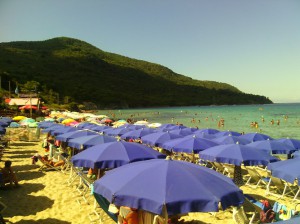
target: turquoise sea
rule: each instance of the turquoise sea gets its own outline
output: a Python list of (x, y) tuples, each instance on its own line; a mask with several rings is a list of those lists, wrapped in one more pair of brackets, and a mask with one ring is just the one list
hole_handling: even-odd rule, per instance
[[(300, 103), (287, 104), (257, 105), (220, 106), (208, 106), (186, 107), (180, 107), (136, 109), (105, 110), (101, 110), (96, 114), (105, 114), (116, 119), (125, 119), (130, 118), (136, 121), (146, 119), (151, 123), (178, 123), (189, 127), (208, 128), (212, 128), (220, 130), (228, 130), (247, 133), (252, 132), (260, 132), (268, 135), (274, 138), (282, 138), (286, 137), (300, 139)], [(224, 126), (218, 126), (219, 119), (224, 119)], [(257, 122), (258, 127), (251, 127), (251, 122)], [(274, 124), (271, 123), (273, 119)]]

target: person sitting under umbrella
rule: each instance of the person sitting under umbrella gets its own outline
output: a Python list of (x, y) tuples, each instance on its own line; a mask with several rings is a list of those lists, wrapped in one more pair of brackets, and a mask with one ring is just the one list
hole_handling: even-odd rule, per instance
[(131, 208), (126, 206), (122, 206), (121, 205), (120, 210), (118, 217), (118, 224), (137, 224), (139, 223), (138, 214), (138, 210), (134, 208)]

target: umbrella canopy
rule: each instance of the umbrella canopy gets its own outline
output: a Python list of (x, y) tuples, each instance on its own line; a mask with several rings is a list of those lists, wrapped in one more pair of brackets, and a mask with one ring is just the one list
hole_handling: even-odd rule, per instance
[(241, 133), (233, 131), (221, 131), (219, 132), (214, 134), (217, 139), (217, 137), (230, 136), (241, 136)]
[(208, 139), (202, 138), (198, 138), (195, 136), (187, 136), (185, 137), (176, 139), (165, 142), (161, 147), (167, 150), (177, 152), (194, 153), (198, 153), (198, 152), (209, 148), (215, 146), (219, 145), (219, 144)]
[(248, 134), (241, 135), (240, 138), (250, 140), (252, 142), (260, 141), (265, 140), (270, 140), (274, 139), (269, 136), (261, 133), (246, 133)]
[(296, 149), (300, 149), (300, 140), (296, 139), (284, 138), (279, 139), (273, 140), (276, 141), (277, 143), (277, 141), (291, 146)]
[(143, 144), (147, 144), (153, 146), (157, 146), (161, 147), (163, 143), (165, 143), (167, 141), (178, 138), (181, 138), (182, 136), (175, 134), (173, 134), (169, 132), (157, 132), (155, 133), (154, 133), (141, 137)]
[(79, 131), (66, 132), (68, 133), (61, 134), (56, 136), (56, 140), (63, 141), (63, 142), (67, 142), (71, 139), (72, 139), (80, 137), (92, 135), (97, 135), (98, 137), (98, 134), (94, 132), (90, 131), (82, 130), (77, 130)]
[(133, 162), (144, 160), (152, 159), (165, 158), (165, 155), (158, 152), (147, 146), (136, 143), (130, 143), (123, 141), (113, 142), (105, 143), (93, 146), (79, 153), (71, 158), (73, 164), (78, 167), (88, 167), (92, 168), (96, 167), (101, 169), (108, 168), (115, 168)]
[(297, 151), (293, 153), (293, 158), (300, 158), (300, 151)]
[(66, 126), (62, 126), (62, 127), (52, 131), (50, 131), (51, 134), (55, 136), (65, 133), (69, 132), (73, 132), (77, 130), (75, 127)]
[(170, 133), (171, 133), (184, 136), (190, 135), (194, 133), (194, 131), (190, 128), (181, 128), (183, 129), (171, 130)]
[(150, 128), (143, 128), (141, 129), (133, 130), (121, 135), (121, 138), (124, 139), (139, 139), (144, 136), (147, 135), (151, 134), (155, 132), (155, 130)]
[(0, 134), (5, 134), (6, 133), (6, 129), (4, 127), (0, 127)]
[(43, 129), (46, 128), (53, 126), (51, 125), (55, 125), (57, 124), (52, 121), (43, 121), (38, 123), (38, 127)]
[(200, 129), (197, 131), (195, 132), (199, 133), (210, 134), (215, 134), (219, 132), (219, 130), (208, 128), (206, 129)]
[(88, 135), (90, 136), (85, 136), (76, 138), (69, 140), (68, 145), (69, 146), (78, 149), (85, 149), (92, 146), (99, 144), (103, 144), (104, 143), (117, 141), (117, 139), (113, 137), (109, 136), (99, 135)]
[(60, 124), (58, 124), (54, 123), (56, 124), (50, 126), (45, 129), (42, 130), (42, 133), (48, 133), (52, 131), (56, 130), (64, 126)]
[(9, 123), (2, 121), (0, 121), (0, 126), (3, 127), (8, 127), (9, 125)]
[(292, 146), (276, 141), (272, 140), (263, 140), (261, 141), (253, 142), (247, 145), (261, 150), (263, 150), (269, 153), (276, 154), (290, 154), (296, 151)]
[(102, 195), (109, 201), (118, 206), (123, 205), (151, 212), (157, 214), (162, 214), (165, 206), (169, 215), (182, 214), (190, 212), (205, 212), (218, 211), (218, 204), (221, 203), (223, 209), (232, 206), (237, 206), (243, 203), (244, 199), (242, 191), (227, 177), (213, 170), (194, 164), (188, 162), (158, 159), (152, 159), (150, 160), (137, 162), (128, 164), (107, 172), (103, 177), (94, 182), (94, 193)]
[(199, 153), (199, 158), (210, 161), (215, 162), (232, 164), (234, 165), (241, 166), (242, 162), (245, 166), (264, 165), (268, 165), (270, 161), (274, 161), (276, 159), (275, 158), (263, 151), (258, 150), (255, 148), (249, 146), (237, 144), (229, 144), (227, 145), (221, 145), (209, 148)]
[(272, 172), (272, 176), (285, 180), (291, 183), (294, 183), (295, 180), (298, 179), (298, 184), (300, 187), (300, 180), (299, 182), (300, 174), (300, 159), (298, 158), (294, 158), (296, 159), (290, 159), (282, 161), (275, 162), (268, 165), (268, 169)]
[(19, 121), (23, 119), (28, 118), (24, 116), (17, 116), (13, 118), (13, 121)]
[(213, 139), (213, 141), (221, 145), (230, 144), (236, 144), (236, 143), (244, 145), (248, 144), (252, 141), (245, 139), (240, 138), (237, 136), (224, 136), (220, 137), (217, 137)]
[(120, 136), (126, 133), (131, 131), (131, 129), (127, 129), (126, 127), (124, 128), (115, 128), (107, 129), (103, 130), (104, 133), (109, 136)]
[(29, 106), (31, 105), (25, 105), (20, 107), (19, 106), (19, 110), (27, 110), (31, 109), (36, 110), (38, 109), (38, 107), (33, 105)]

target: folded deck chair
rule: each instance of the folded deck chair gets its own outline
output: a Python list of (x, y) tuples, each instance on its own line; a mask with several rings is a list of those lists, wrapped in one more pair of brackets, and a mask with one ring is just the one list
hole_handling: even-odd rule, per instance
[(118, 216), (116, 214), (109, 212), (109, 208), (110, 202), (102, 196), (94, 193), (95, 200), (101, 209), (102, 210), (98, 212), (97, 210), (96, 212), (96, 207), (97, 205), (95, 203), (94, 211), (93, 211), (99, 219), (100, 223), (105, 223), (107, 217), (104, 216), (106, 215), (101, 215), (101, 211), (102, 211), (106, 213), (116, 224), (118, 220)]
[(211, 164), (216, 171), (221, 173), (224, 174), (225, 170), (224, 166), (220, 163), (216, 162), (211, 162)]
[(265, 186), (267, 186), (270, 179), (271, 178), (261, 176), (259, 172), (256, 169), (256, 168), (248, 166), (246, 170), (250, 176), (246, 183), (246, 185), (256, 188), (260, 185), (267, 187)]
[[(271, 176), (271, 177), (267, 186), (266, 195), (270, 194), (276, 196), (280, 198), (282, 198), (287, 195), (295, 197), (296, 193), (297, 190), (296, 190), (295, 186), (293, 186), (287, 182), (279, 178)], [(274, 188), (275, 192), (271, 192), (271, 185), (275, 187)]]

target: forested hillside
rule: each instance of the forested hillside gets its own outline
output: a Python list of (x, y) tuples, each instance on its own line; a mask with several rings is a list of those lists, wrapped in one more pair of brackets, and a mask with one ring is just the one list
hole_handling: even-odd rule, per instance
[(267, 97), (243, 93), (236, 88), (228, 84), (210, 81), (201, 81), (177, 74), (165, 67), (160, 65), (130, 58), (111, 53), (105, 52), (85, 42), (71, 38), (61, 37), (43, 41), (36, 41), (32, 42), (24, 41), (18, 42), (0, 43), (0, 74), (2, 81), (2, 88), (8, 89), (6, 84), (9, 80), (13, 90), (17, 84), (22, 88), (22, 84), (31, 81), (35, 81), (39, 84), (36, 90), (46, 103), (51, 103), (55, 101), (62, 103), (73, 101), (78, 103), (87, 102), (93, 102), (100, 108), (123, 108), (165, 106), (213, 105), (236, 104), (255, 104), (272, 103)]

